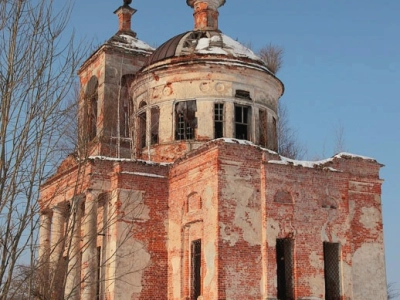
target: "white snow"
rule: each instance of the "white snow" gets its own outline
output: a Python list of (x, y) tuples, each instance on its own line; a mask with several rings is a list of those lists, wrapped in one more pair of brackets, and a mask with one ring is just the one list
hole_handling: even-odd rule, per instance
[[(376, 161), (375, 159), (368, 157), (350, 153), (342, 152), (332, 157), (323, 160), (315, 161), (296, 160), (288, 158), (283, 156), (279, 156), (280, 160), (269, 160), (268, 163), (275, 164), (286, 165), (301, 166), (307, 168), (312, 168), (326, 164), (333, 161), (336, 158), (360, 158), (360, 159)], [(265, 148), (259, 146), (249, 141), (231, 138), (221, 138), (218, 140), (222, 140), (227, 143), (233, 143), (245, 145), (249, 145), (258, 148), (271, 154), (278, 155), (278, 153)], [(335, 169), (331, 167), (324, 167), (323, 170), (328, 170), (334, 172), (342, 172), (339, 170)]]
[(167, 178), (164, 176), (150, 173), (134, 172), (130, 172), (124, 171), (120, 173), (122, 174), (126, 174), (142, 176), (148, 177), (159, 178)]
[(202, 38), (198, 40), (198, 42), (196, 46), (196, 50), (201, 50), (209, 47), (210, 43), (210, 39), (206, 38)]
[(164, 162), (162, 163), (151, 161), (142, 160), (136, 159), (120, 158), (103, 156), (89, 156), (88, 159), (92, 159), (94, 160), (98, 159), (99, 160), (112, 161), (116, 161), (120, 162), (124, 161), (129, 162), (138, 162), (150, 165), (154, 165), (167, 166), (172, 164), (174, 163), (166, 163)]
[[(195, 49), (196, 53), (203, 54), (214, 54), (231, 55), (235, 57), (243, 57), (253, 59), (251, 60), (261, 61), (261, 59), (252, 51), (238, 42), (227, 36), (223, 34), (219, 35), (215, 35), (210, 38), (206, 37), (199, 39)], [(223, 45), (222, 48), (214, 45), (220, 43), (221, 43), (221, 40)]]
[[(315, 161), (309, 161), (295, 160), (280, 156), (280, 160), (271, 160), (267, 162), (273, 164), (289, 165), (300, 166), (308, 168), (313, 168), (317, 166), (323, 165), (327, 163), (331, 162), (336, 158), (348, 158), (346, 157), (354, 158), (359, 158), (367, 160), (371, 160), (375, 161), (375, 159), (369, 157), (343, 152), (329, 158), (323, 160)], [(332, 171), (339, 171), (335, 169), (330, 167), (327, 167), (323, 169), (326, 169)]]
[(258, 56), (254, 54), (254, 52), (249, 49), (238, 42), (227, 36), (223, 34), (221, 34), (223, 40), (224, 48), (227, 48), (231, 50), (233, 55), (239, 57), (246, 57), (251, 59), (260, 61), (261, 60)]
[(113, 45), (129, 50), (134, 50), (137, 52), (149, 53), (149, 54), (153, 52), (155, 49), (146, 43), (138, 39), (128, 35), (120, 34), (122, 35), (118, 36), (126, 40), (126, 43), (116, 41), (112, 41)]

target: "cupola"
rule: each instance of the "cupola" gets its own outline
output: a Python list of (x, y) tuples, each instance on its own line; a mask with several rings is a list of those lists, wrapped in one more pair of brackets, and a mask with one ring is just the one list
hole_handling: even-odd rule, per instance
[(242, 139), (272, 150), (277, 150), (277, 103), (283, 92), (283, 84), (252, 51), (235, 40), (223, 34), (218, 28), (218, 9), (225, 4), (225, 0), (186, 0), (187, 4), (194, 9), (194, 29), (177, 35), (158, 47), (148, 59), (148, 63), (138, 75), (132, 85), (135, 126), (134, 134), (135, 158), (159, 161), (173, 161), (211, 140), (219, 138), (231, 138)]

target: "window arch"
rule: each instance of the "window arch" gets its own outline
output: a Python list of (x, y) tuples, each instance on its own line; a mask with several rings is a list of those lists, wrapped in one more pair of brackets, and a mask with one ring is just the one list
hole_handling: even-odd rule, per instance
[(160, 110), (158, 106), (155, 106), (151, 108), (151, 126), (150, 130), (151, 136), (151, 144), (158, 144), (159, 142), (159, 126)]
[(86, 110), (87, 118), (87, 132), (89, 140), (94, 139), (97, 135), (98, 106), (98, 82), (97, 77), (93, 76), (89, 81), (86, 89), (86, 93), (85, 97), (87, 112)]
[(134, 74), (126, 74), (121, 77), (121, 83), (120, 81), (121, 86), (120, 97), (120, 120), (119, 124), (120, 128), (120, 137), (129, 137), (130, 119), (132, 112), (132, 103), (130, 93), (130, 87), (134, 79)]
[(146, 108), (147, 104), (145, 101), (141, 101), (139, 105), (138, 124), (138, 140), (140, 148), (142, 148), (146, 146), (147, 119), (145, 106)]

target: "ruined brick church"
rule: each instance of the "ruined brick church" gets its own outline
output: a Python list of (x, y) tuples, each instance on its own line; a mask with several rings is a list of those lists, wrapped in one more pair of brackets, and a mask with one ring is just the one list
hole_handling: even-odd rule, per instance
[(300, 299), (307, 300), (334, 299), (374, 300), (387, 299), (382, 222), (380, 164), (370, 158), (344, 153), (322, 161), (295, 161), (277, 154), (277, 104), (284, 91), (284, 85), (253, 52), (220, 31), (218, 25), (219, 7), (225, 4), (225, 0), (186, 0), (187, 4), (194, 9), (194, 29), (177, 35), (155, 49), (139, 39), (131, 27), (131, 18), (135, 11), (127, 0), (115, 12), (119, 19), (119, 31), (92, 54), (80, 68), (81, 95), (79, 102), (79, 151), (65, 159), (56, 172), (41, 188), (40, 241), (39, 254), (47, 275), (60, 277), (57, 299), (150, 300), (205, 300), (220, 299), (255, 300)]

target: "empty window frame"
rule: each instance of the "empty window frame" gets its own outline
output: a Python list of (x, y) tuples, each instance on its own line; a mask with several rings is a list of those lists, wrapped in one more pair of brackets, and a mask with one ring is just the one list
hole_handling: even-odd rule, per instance
[(158, 106), (151, 108), (151, 129), (150, 127), (151, 135), (151, 145), (158, 144), (159, 142), (159, 126), (160, 110)]
[(223, 117), (224, 107), (223, 103), (215, 103), (214, 106), (214, 138), (219, 138), (223, 137), (223, 122), (224, 118)]
[(191, 299), (193, 300), (197, 300), (198, 298), (201, 294), (201, 240), (196, 240), (191, 242)]
[(121, 79), (120, 102), (119, 123), (120, 121), (120, 137), (129, 137), (130, 117), (132, 113), (132, 102), (129, 91), (132, 82), (135, 76), (131, 74), (122, 75)]
[(178, 102), (175, 106), (175, 115), (176, 119), (175, 124), (175, 140), (185, 140), (194, 139), (195, 135), (195, 129), (197, 126), (197, 121), (196, 114), (197, 108), (195, 99), (194, 100), (186, 101)]
[(294, 265), (293, 260), (293, 240), (288, 238), (282, 239), (276, 239), (276, 249), (277, 271), (277, 298), (281, 300), (294, 300), (294, 291), (293, 268)]
[(273, 137), (273, 143), (272, 150), (277, 151), (278, 151), (278, 126), (277, 121), (275, 117), (273, 117), (273, 123), (272, 121), (273, 131), (272, 133)]
[(235, 105), (235, 137), (239, 139), (243, 139), (248, 140), (249, 134), (249, 125), (248, 120), (249, 122), (250, 107), (247, 106)]
[(142, 148), (146, 146), (146, 142), (147, 130), (146, 125), (147, 127), (147, 118), (146, 111), (144, 108), (147, 104), (146, 102), (142, 101), (139, 106), (139, 109), (143, 109), (143, 111), (138, 115), (138, 137), (139, 147)]
[(251, 100), (250, 93), (249, 91), (243, 90), (236, 90), (235, 95), (236, 98), (239, 98)]
[(268, 139), (268, 128), (267, 111), (263, 109), (260, 109), (259, 112), (259, 144), (264, 147), (268, 147), (268, 143), (267, 145)]
[(340, 300), (341, 289), (340, 286), (340, 243), (335, 243), (323, 242), (324, 261), (324, 265), (325, 287), (325, 300)]
[(88, 127), (87, 133), (88, 135), (88, 139), (91, 140), (95, 138), (97, 134), (97, 130), (98, 108), (98, 81), (97, 79), (94, 75), (89, 81), (87, 87), (85, 98), (87, 105), (87, 115)]

